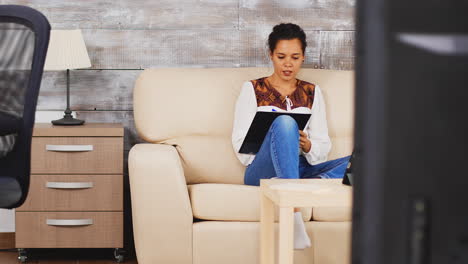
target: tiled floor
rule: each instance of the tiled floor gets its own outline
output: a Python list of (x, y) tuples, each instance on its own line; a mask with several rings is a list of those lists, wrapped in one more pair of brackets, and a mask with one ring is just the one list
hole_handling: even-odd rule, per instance
[[(104, 257), (100, 257), (96, 259), (92, 259), (88, 257), (85, 259), (78, 259), (74, 257), (60, 256), (54, 256), (53, 259), (47, 259), (47, 257), (41, 256), (35, 257), (25, 263), (30, 264), (117, 264), (117, 262), (113, 261), (111, 254), (108, 258)], [(0, 264), (16, 264), (21, 263), (17, 258), (19, 253), (15, 252), (10, 252), (0, 251)], [(137, 264), (137, 261), (133, 259), (128, 259), (122, 263), (129, 264)]]

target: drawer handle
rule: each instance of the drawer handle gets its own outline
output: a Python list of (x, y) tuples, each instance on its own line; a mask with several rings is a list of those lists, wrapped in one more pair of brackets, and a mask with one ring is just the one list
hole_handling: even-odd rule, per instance
[(46, 221), (47, 225), (56, 226), (77, 226), (92, 225), (93, 223), (93, 219), (51, 219), (47, 219)]
[(47, 188), (56, 189), (82, 189), (93, 188), (93, 182), (46, 182), (46, 186)]
[(93, 145), (46, 145), (46, 149), (47, 151), (66, 152), (76, 152), (93, 151)]

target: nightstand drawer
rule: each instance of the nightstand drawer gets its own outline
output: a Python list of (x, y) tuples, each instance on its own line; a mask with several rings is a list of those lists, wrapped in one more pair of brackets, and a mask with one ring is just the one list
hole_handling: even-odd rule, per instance
[(78, 174), (98, 173), (107, 174), (121, 174), (123, 171), (123, 137), (33, 137), (31, 151), (31, 173), (42, 174), (51, 174), (58, 173), (67, 174), (71, 173)]
[(17, 208), (17, 211), (123, 211), (123, 175), (36, 175), (32, 174), (31, 178), (29, 194), (25, 202), (21, 207)]
[(16, 212), (16, 248), (119, 248), (123, 247), (123, 212), (28, 212)]

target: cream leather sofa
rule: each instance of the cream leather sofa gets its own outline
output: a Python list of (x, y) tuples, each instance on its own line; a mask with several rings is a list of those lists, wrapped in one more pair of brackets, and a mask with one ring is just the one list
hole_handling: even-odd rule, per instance
[[(134, 235), (138, 264), (259, 264), (259, 187), (243, 185), (244, 168), (237, 159), (231, 145), (231, 135), (235, 102), (244, 81), (270, 75), (273, 69), (261, 68), (225, 68), (221, 69), (147, 69), (139, 76), (134, 89), (134, 114), (136, 127), (139, 134), (147, 143), (134, 145), (129, 154), (129, 167)], [(312, 241), (312, 247), (295, 253), (295, 263), (320, 264), (335, 264), (350, 263), (351, 208), (343, 207), (329, 208), (303, 208), (305, 224)], [(349, 155), (352, 149), (354, 84), (352, 72), (308, 69), (302, 69), (298, 78), (320, 85), (326, 100), (329, 132), (333, 145), (329, 159)]]

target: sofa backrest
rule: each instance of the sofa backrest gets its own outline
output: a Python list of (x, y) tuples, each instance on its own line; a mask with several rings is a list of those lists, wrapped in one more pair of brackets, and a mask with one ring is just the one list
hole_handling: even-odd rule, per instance
[[(144, 70), (137, 80), (134, 89), (134, 115), (136, 128), (141, 138), (148, 142), (175, 145), (181, 157), (185, 175), (188, 183), (226, 183), (243, 184), (244, 166), (238, 161), (232, 148), (231, 141), (234, 107), (242, 85), (246, 81), (271, 75), (273, 69), (267, 68), (221, 68), (201, 69), (197, 68), (183, 69), (171, 68), (173, 69), (150, 69)], [(333, 146), (329, 158), (331, 159), (350, 154), (352, 148), (354, 108), (354, 80), (353, 72), (310, 69), (302, 69), (297, 78), (319, 85), (324, 94), (327, 110), (328, 127)]]

